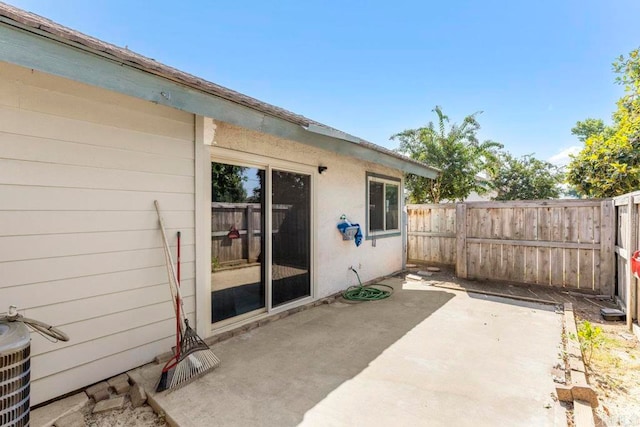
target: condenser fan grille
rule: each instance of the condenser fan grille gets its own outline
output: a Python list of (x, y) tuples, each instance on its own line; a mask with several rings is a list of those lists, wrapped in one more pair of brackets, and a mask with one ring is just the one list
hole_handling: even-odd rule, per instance
[(29, 425), (30, 390), (30, 344), (29, 333), (26, 327), (20, 322), (5, 324), (0, 324), (0, 427), (23, 427)]

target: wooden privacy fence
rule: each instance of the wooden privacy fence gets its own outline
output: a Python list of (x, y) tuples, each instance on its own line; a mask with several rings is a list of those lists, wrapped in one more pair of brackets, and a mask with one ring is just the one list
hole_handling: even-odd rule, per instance
[(463, 278), (504, 280), (589, 290), (613, 296), (615, 217), (613, 200), (555, 200), (550, 201), (478, 202), (438, 205), (408, 205), (408, 260), (455, 265), (457, 276)]
[(456, 204), (409, 204), (407, 208), (408, 227), (407, 256), (410, 261), (424, 261), (432, 263), (455, 266), (456, 262)]
[[(226, 203), (214, 202), (211, 207), (212, 243), (212, 257), (221, 267), (228, 263), (247, 262), (256, 262), (262, 250), (261, 245), (263, 223), (261, 205), (257, 203)], [(292, 208), (292, 205), (274, 205), (272, 211), (272, 233), (276, 234)], [(229, 238), (229, 233), (234, 226), (239, 234), (239, 238)]]
[(630, 265), (630, 258), (634, 251), (640, 249), (640, 191), (614, 198), (615, 214), (617, 221), (617, 230), (615, 244), (616, 265), (617, 269), (617, 294), (620, 304), (624, 307), (627, 314), (627, 322), (630, 327), (632, 320), (640, 318), (640, 308), (638, 287), (639, 285), (638, 281), (631, 272)]

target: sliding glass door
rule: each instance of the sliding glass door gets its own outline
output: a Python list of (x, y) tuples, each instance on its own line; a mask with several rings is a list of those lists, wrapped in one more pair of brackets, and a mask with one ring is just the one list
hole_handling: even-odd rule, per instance
[(311, 201), (310, 176), (282, 171), (272, 171), (272, 203), (271, 207), (272, 217), (272, 306), (275, 307), (311, 295), (311, 280), (310, 271), (311, 255), (310, 251), (311, 233)]
[(212, 196), (211, 219), (212, 229), (211, 322), (221, 325), (241, 320), (307, 297), (311, 296), (311, 175), (273, 169), (242, 166), (212, 162)]

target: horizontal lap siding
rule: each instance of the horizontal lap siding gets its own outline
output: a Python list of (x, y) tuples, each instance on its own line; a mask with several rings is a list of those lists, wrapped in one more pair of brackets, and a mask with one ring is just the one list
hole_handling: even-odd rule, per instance
[(174, 246), (176, 230), (182, 231), (182, 272), (185, 309), (192, 318), (195, 308), (194, 157), (194, 117), (186, 113), (0, 62), (0, 299), (2, 312), (10, 304), (17, 305), (23, 314), (58, 326), (72, 337), (68, 343), (52, 343), (32, 333), (32, 404), (39, 403), (149, 361), (157, 354), (168, 350), (172, 344), (174, 324), (163, 251), (152, 200), (159, 200), (164, 211), (170, 240)]

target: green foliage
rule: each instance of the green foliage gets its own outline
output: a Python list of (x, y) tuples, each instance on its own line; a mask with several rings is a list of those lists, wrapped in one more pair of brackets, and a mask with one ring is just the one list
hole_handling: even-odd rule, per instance
[(581, 194), (579, 193), (575, 187), (571, 186), (572, 187), (568, 187), (563, 190), (563, 197), (566, 198), (570, 198), (577, 199), (581, 198)]
[(218, 257), (213, 257), (212, 260), (212, 271), (218, 270), (219, 269), (221, 265), (219, 261)]
[(211, 163), (212, 200), (216, 202), (233, 203), (244, 202), (247, 196), (243, 184), (246, 179), (244, 172), (245, 168), (237, 166), (219, 163)]
[[(620, 55), (618, 59), (613, 64), (613, 70), (620, 75), (616, 77), (616, 82), (625, 86), (626, 97), (634, 98), (631, 94), (636, 94), (640, 93), (640, 49), (632, 50), (627, 57)], [(635, 96), (637, 102), (637, 95), (636, 97)]]
[(613, 66), (614, 71), (619, 74), (615, 81), (625, 86), (625, 94), (617, 103), (617, 109), (613, 116), (614, 124), (610, 127), (604, 126), (601, 121), (590, 119), (578, 123), (571, 131), (580, 139), (584, 138), (585, 147), (579, 154), (573, 157), (568, 167), (567, 181), (574, 186), (580, 193), (590, 197), (612, 197), (640, 189), (640, 55), (637, 48), (627, 56), (620, 56)]
[(616, 124), (618, 137), (625, 137), (637, 148), (640, 138), (640, 48), (630, 52), (628, 57), (621, 56), (613, 65), (615, 72), (619, 74), (616, 79), (617, 83), (624, 85), (625, 90), (625, 94), (617, 103), (618, 108), (613, 117)]
[(278, 204), (300, 205), (304, 206), (308, 203), (310, 182), (307, 176), (291, 172), (277, 171), (273, 171), (273, 193), (277, 195)]
[(500, 166), (492, 176), (492, 184), (498, 195), (493, 200), (529, 200), (558, 198), (560, 194), (559, 184), (564, 180), (562, 174), (556, 166), (548, 162), (536, 159), (532, 154), (517, 158), (508, 153), (503, 153), (499, 156)]
[(461, 124), (453, 124), (447, 129), (449, 119), (437, 105), (434, 110), (438, 118), (438, 123), (430, 122), (426, 127), (406, 130), (392, 136), (390, 139), (399, 141), (398, 151), (414, 159), (435, 167), (441, 169), (441, 174), (433, 180), (409, 174), (406, 178), (406, 186), (410, 192), (410, 203), (438, 203), (442, 200), (462, 201), (472, 192), (485, 193), (488, 189), (486, 183), (478, 178), (479, 173), (487, 170), (492, 171), (497, 165), (497, 154), (502, 145), (492, 141), (479, 142), (477, 136), (480, 126), (476, 118), (478, 113), (465, 117)]
[(587, 139), (593, 136), (602, 135), (606, 133), (609, 137), (614, 130), (610, 127), (605, 125), (602, 119), (598, 119), (588, 118), (583, 121), (577, 121), (576, 126), (571, 129), (571, 133), (576, 136), (577, 136), (578, 140), (584, 143)]
[(602, 135), (590, 137), (585, 143), (585, 147), (578, 155), (574, 156), (568, 168), (567, 180), (582, 194), (591, 197), (602, 198), (613, 197), (640, 189), (640, 140), (630, 141), (624, 131), (619, 131), (611, 138), (606, 138)]
[(570, 334), (571, 339), (579, 341), (580, 347), (583, 353), (585, 359), (584, 362), (586, 365), (590, 365), (594, 349), (599, 348), (604, 342), (604, 338), (602, 328), (593, 326), (590, 322), (585, 320), (578, 325), (578, 335), (576, 338), (575, 334)]

